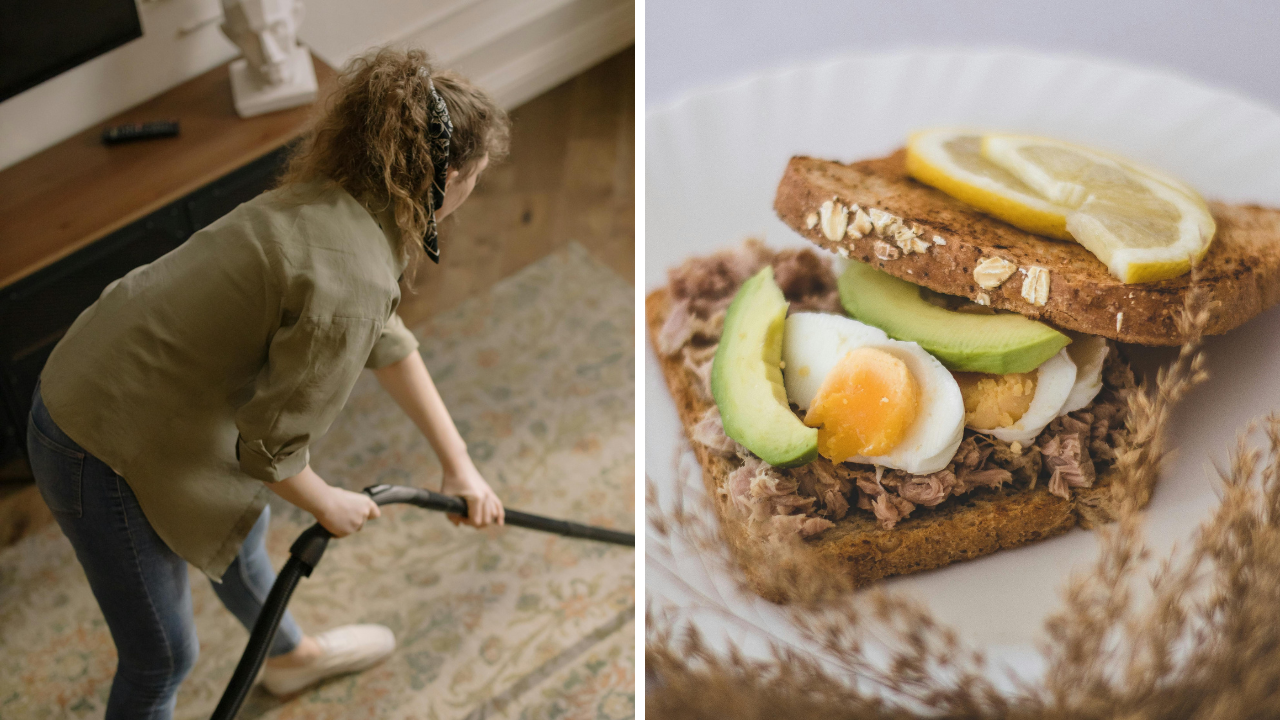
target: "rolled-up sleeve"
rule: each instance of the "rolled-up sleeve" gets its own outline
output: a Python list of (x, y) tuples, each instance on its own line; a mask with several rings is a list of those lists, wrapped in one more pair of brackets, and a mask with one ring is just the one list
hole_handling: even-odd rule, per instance
[(403, 359), (419, 348), (419, 343), (415, 336), (407, 329), (397, 312), (392, 312), (384, 326), (365, 363), (365, 368), (376, 369), (390, 365)]
[(337, 317), (303, 317), (294, 324), (278, 328), (270, 343), (267, 363), (258, 378), (252, 398), (235, 412), (238, 431), (237, 454), (242, 471), (259, 480), (274, 482), (294, 476), (303, 470), (309, 462), (308, 448), (311, 442), (325, 433), (345, 403), (362, 369), (362, 363), (379, 337), (378, 322), (372, 319)]

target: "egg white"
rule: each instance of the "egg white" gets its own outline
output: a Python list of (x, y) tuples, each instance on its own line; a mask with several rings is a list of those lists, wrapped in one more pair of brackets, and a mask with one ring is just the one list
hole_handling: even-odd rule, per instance
[(846, 461), (884, 466), (916, 474), (926, 474), (942, 470), (949, 464), (963, 438), (964, 420), (964, 404), (958, 385), (953, 377), (939, 361), (915, 343), (892, 340), (883, 331), (844, 316), (816, 313), (796, 313), (787, 318), (783, 337), (784, 383), (790, 401), (807, 410), (822, 383), (840, 359), (855, 348), (870, 347), (884, 351), (903, 361), (919, 387), (919, 412), (900, 443), (887, 455), (869, 457), (857, 456), (836, 461)]
[(882, 344), (890, 341), (889, 337), (880, 329), (840, 315), (810, 312), (793, 313), (785, 319), (782, 354), (784, 383), (788, 399), (806, 411), (825, 379), (840, 359), (850, 351), (857, 348)]
[(1037, 368), (1035, 393), (1027, 410), (1015, 424), (1006, 427), (978, 430), (1007, 442), (1018, 442), (1025, 445), (1030, 444), (1051, 421), (1059, 416), (1076, 383), (1077, 369), (1068, 352), (1064, 349)]
[(1079, 410), (1089, 405), (1101, 390), (1103, 382), (1102, 377), (1103, 366), (1110, 350), (1110, 345), (1106, 339), (1099, 336), (1082, 335), (1076, 337), (1065, 349), (1077, 367), (1077, 375), (1073, 387), (1058, 414), (1060, 415)]

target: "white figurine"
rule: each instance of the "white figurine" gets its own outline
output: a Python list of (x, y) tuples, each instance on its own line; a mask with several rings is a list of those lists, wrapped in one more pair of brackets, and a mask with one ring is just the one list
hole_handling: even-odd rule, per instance
[(221, 29), (226, 36), (241, 49), (244, 57), (231, 63), (230, 72), (234, 102), (237, 113), (244, 118), (306, 104), (314, 101), (317, 91), (317, 82), (309, 51), (297, 42), (297, 30), (303, 15), (302, 0), (222, 0), (224, 19)]

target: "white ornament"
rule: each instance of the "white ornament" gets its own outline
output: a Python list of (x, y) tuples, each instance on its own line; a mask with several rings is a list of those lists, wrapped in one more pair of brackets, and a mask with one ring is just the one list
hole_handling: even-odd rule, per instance
[(297, 31), (303, 16), (302, 0), (222, 0), (224, 20), (220, 30), (241, 49), (244, 57), (231, 63), (230, 72), (234, 103), (238, 114), (243, 118), (308, 104), (315, 100), (318, 86), (309, 50), (297, 42)]

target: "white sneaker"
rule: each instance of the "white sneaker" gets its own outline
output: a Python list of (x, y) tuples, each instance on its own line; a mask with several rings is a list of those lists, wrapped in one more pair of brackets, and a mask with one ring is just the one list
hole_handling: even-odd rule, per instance
[(340, 674), (360, 671), (369, 668), (387, 657), (395, 648), (395, 636), (389, 628), (374, 624), (360, 624), (337, 627), (315, 636), (315, 640), (321, 648), (323, 654), (304, 666), (284, 668), (265, 667), (261, 675), (262, 683), (269, 692), (277, 696), (287, 696), (329, 677)]

